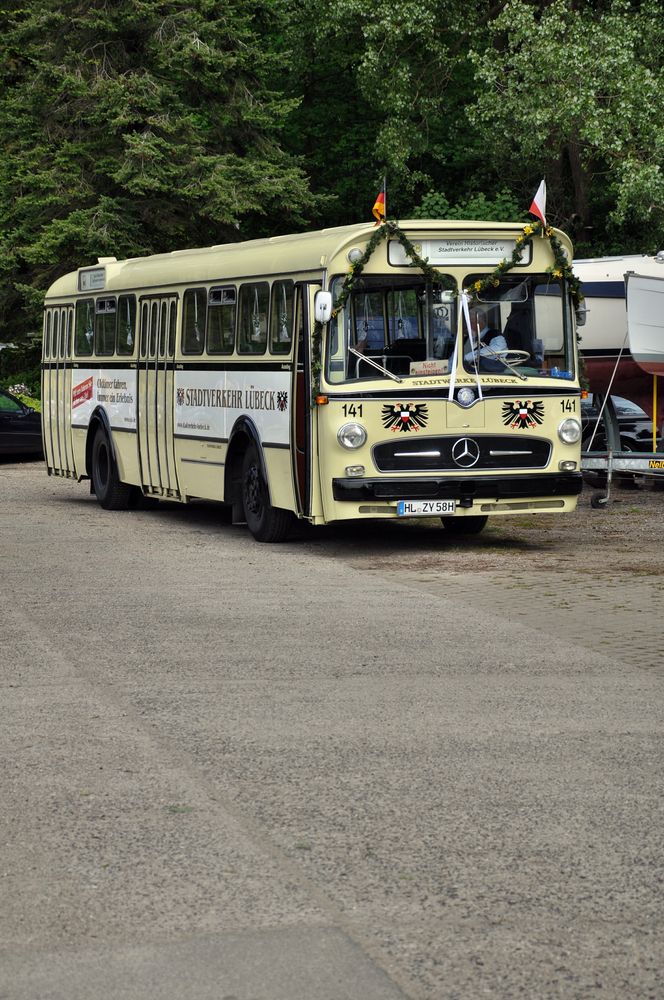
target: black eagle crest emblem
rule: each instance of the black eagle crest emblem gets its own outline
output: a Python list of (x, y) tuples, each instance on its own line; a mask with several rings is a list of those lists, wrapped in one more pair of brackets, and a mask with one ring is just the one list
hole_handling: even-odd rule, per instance
[(523, 401), (518, 400), (513, 402), (504, 402), (502, 409), (502, 418), (505, 426), (509, 426), (514, 429), (531, 429), (542, 423), (544, 418), (544, 405), (542, 401), (533, 401), (529, 400)]
[(386, 429), (390, 429), (394, 432), (409, 432), (413, 430), (417, 432), (420, 428), (424, 428), (428, 421), (428, 407), (424, 404), (398, 404), (384, 405), (382, 409), (382, 422)]

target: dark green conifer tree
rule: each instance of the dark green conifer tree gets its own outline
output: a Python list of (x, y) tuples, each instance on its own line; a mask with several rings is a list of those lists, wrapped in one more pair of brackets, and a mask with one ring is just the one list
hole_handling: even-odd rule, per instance
[(38, 328), (41, 294), (55, 276), (103, 255), (127, 256), (213, 243), (296, 228), (312, 213), (314, 203), (303, 168), (281, 146), (280, 133), (293, 104), (269, 86), (275, 78), (274, 51), (265, 39), (281, 17), (277, 0), (186, 0), (27, 0), (4, 5), (0, 13), (0, 304), (4, 340)]

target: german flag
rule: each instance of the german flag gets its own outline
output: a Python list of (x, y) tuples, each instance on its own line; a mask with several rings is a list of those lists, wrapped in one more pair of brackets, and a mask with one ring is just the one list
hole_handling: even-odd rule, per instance
[(376, 226), (385, 220), (386, 214), (385, 184), (377, 196), (373, 207), (372, 212), (377, 221)]

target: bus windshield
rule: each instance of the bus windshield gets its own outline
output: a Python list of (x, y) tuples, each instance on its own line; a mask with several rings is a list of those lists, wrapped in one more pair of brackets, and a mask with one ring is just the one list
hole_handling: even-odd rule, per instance
[[(572, 378), (574, 374), (573, 331), (569, 301), (562, 281), (555, 279), (549, 274), (530, 274), (525, 275), (505, 275), (488, 289), (479, 293), (469, 311), (473, 343), (464, 327), (463, 362), (465, 370), (493, 373), (506, 373), (515, 365), (523, 375), (533, 375)], [(464, 280), (464, 287), (471, 289), (474, 283), (486, 277), (482, 274), (470, 274)]]
[[(455, 280), (442, 274), (440, 284), (433, 283), (420, 275), (404, 276), (379, 275), (361, 277), (356, 281), (344, 307), (330, 323), (328, 350), (328, 380), (333, 383), (359, 379), (401, 377), (418, 373), (447, 374), (452, 356), (457, 326), (457, 293)], [(333, 302), (337, 301), (341, 293), (343, 278), (336, 278), (331, 287)]]
[[(459, 366), (469, 373), (571, 378), (575, 376), (574, 353), (574, 331), (568, 294), (563, 281), (547, 273), (504, 275), (487, 290), (475, 293), (473, 286), (487, 277), (485, 272), (465, 274), (462, 285), (473, 298), (469, 312), (472, 334), (470, 338), (465, 319), (459, 316), (459, 290), (452, 276), (441, 274), (440, 285), (420, 276), (371, 275), (359, 277), (345, 303), (330, 323), (327, 356), (327, 379), (332, 383), (373, 379), (402, 379), (411, 376), (450, 374), (458, 329), (462, 331), (458, 354)], [(343, 279), (338, 278), (330, 285), (334, 303), (340, 298)]]

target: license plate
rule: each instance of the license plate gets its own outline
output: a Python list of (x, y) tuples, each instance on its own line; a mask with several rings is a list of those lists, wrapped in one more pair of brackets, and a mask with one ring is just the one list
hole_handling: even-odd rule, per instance
[(446, 516), (455, 514), (456, 501), (452, 500), (422, 500), (414, 501), (402, 500), (397, 502), (397, 516), (402, 517), (425, 516)]

